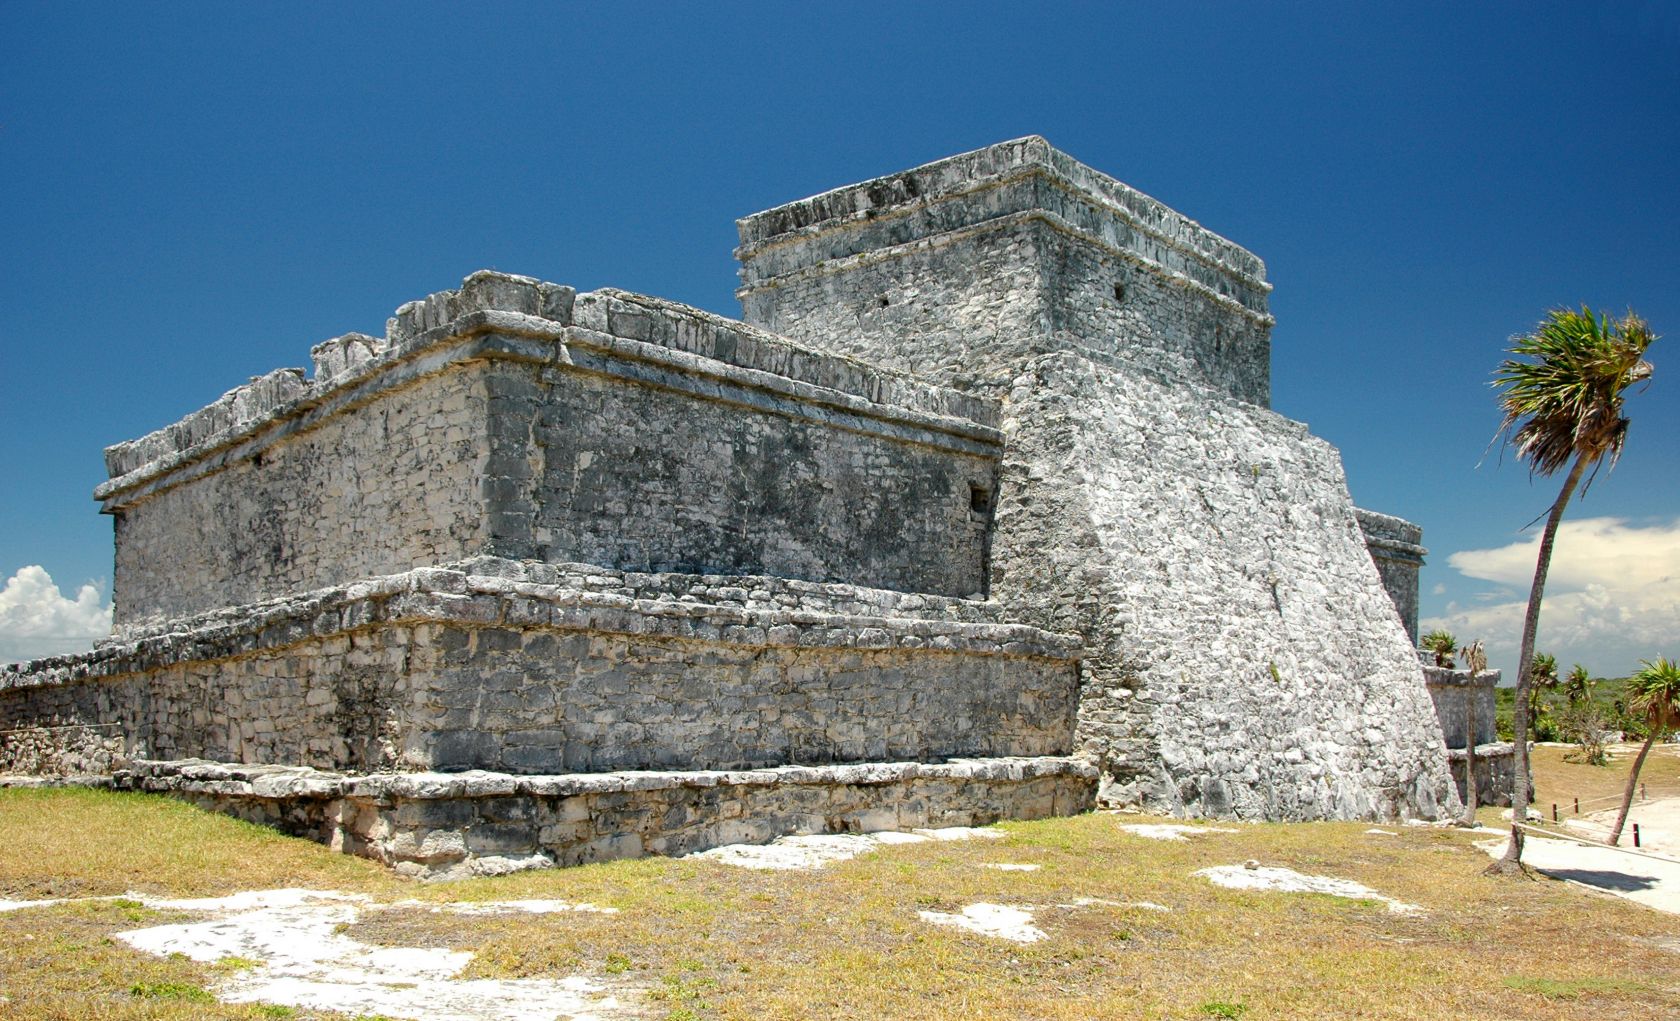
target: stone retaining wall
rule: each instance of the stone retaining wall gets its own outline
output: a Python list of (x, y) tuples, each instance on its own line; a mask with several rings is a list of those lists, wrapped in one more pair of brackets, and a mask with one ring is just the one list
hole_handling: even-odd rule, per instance
[(523, 776), (479, 772), (340, 776), (292, 767), (248, 767), (206, 762), (138, 762), (116, 775), (115, 786), (170, 795), (384, 862), (411, 876), (449, 878), (655, 854), (675, 855), (731, 843), (762, 843), (784, 834), (867, 832), (929, 827), (986, 825), (1003, 819), (1031, 819), (1074, 814), (1092, 807), (1097, 773), (1091, 766), (1065, 757), (961, 759), (942, 763), (888, 762), (846, 766), (798, 766), (746, 771), (621, 772), (579, 775)]
[[(1510, 806), (1512, 802), (1515, 771), (1515, 745), (1510, 742), (1490, 742), (1476, 747), (1476, 774), (1478, 805)], [(1463, 747), (1448, 750), (1449, 766), (1461, 800), (1467, 799), (1468, 795), (1465, 778), (1467, 756)]]

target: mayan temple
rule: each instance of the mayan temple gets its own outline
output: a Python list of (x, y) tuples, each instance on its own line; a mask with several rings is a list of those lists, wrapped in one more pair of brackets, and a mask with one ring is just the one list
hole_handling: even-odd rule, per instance
[(798, 832), (864, 831), (1071, 814), (1103, 801), (1176, 814), (1265, 819), (1435, 817), (1459, 804), (1415, 642), (1419, 538), (1415, 525), (1353, 507), (1336, 449), (1270, 409), (1270, 286), (1259, 258), (1031, 136), (785, 205), (739, 220), (742, 321), (615, 289), (591, 292), (488, 271), (398, 310), (381, 338), (353, 333), (315, 346), (312, 371), (284, 368), (240, 387), (178, 423), (106, 451), (110, 479), (94, 494), (115, 523), (115, 634), (91, 652), (10, 667), (0, 678), (0, 772), (104, 776), (120, 786), (169, 792), (430, 876), (689, 850)]

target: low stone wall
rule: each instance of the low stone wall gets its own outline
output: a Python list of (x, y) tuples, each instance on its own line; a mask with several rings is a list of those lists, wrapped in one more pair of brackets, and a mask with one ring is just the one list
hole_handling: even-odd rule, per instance
[(251, 767), (205, 762), (137, 762), (114, 777), (118, 788), (164, 793), (386, 863), (409, 875), (441, 879), (657, 854), (675, 855), (731, 843), (760, 843), (788, 834), (864, 832), (963, 825), (1076, 814), (1093, 806), (1097, 775), (1094, 767), (1069, 757), (960, 759), (937, 764), (904, 762), (788, 767), (746, 771), (619, 772), (526, 777), (486, 772), (398, 774), (351, 777), (292, 767)]
[(0, 775), (15, 774), (48, 777), (84, 776), (106, 774), (127, 764), (122, 724), (107, 723), (66, 722), (63, 717), (49, 713), (38, 717), (33, 724), (0, 731)]
[[(1476, 764), (1477, 798), (1480, 805), (1508, 806), (1512, 803), (1513, 781), (1515, 774), (1515, 748), (1512, 742), (1491, 742), (1476, 747)], [(1468, 793), (1465, 780), (1466, 751), (1461, 748), (1448, 750), (1449, 766), (1461, 800), (1467, 799)]]
[[(1077, 682), (1076, 641), (1029, 627), (988, 622), (988, 604), (780, 579), (639, 575), (483, 558), (449, 569), (425, 569), (207, 615), (82, 655), (44, 660), (0, 672), (0, 756), (16, 768), (82, 772), (107, 770), (120, 758), (200, 758), (345, 770), (495, 769), (517, 774), (636, 769), (737, 769), (788, 764), (1009, 755), (1056, 755), (1071, 752)], [(102, 752), (88, 752), (78, 725), (110, 727)]]

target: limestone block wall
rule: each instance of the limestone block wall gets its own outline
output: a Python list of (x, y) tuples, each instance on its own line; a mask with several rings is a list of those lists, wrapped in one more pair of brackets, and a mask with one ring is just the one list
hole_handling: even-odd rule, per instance
[(1367, 546), (1384, 585), (1413, 644), (1419, 641), (1419, 575), (1427, 551), (1421, 544), (1422, 528), (1401, 518), (1357, 508), (1356, 515)]
[[(579, 332), (567, 341), (573, 364), (562, 370), (526, 362), (498, 362), (490, 372), (490, 490), (495, 552), (505, 556), (597, 563), (628, 570), (759, 574), (960, 596), (983, 594), (998, 448), (995, 431), (973, 427), (963, 434), (863, 417), (848, 409), (752, 390), (736, 381), (623, 359), (624, 340)], [(659, 321), (660, 302), (621, 295), (612, 303), (641, 310), (645, 327)], [(586, 357), (615, 361), (612, 374), (575, 371)], [(579, 298), (580, 322), (593, 310), (593, 295)], [(616, 318), (611, 327), (643, 332)]]
[(377, 401), (344, 410), (312, 428), (204, 466), (202, 473), (170, 487), (120, 496), (111, 502), (115, 533), (114, 623), (119, 632), (152, 622), (465, 557), (482, 550), (490, 537), (479, 484), (490, 454), (485, 427), (489, 404), (482, 371), (468, 362), (381, 393)]
[(139, 762), (116, 775), (118, 787), (164, 793), (378, 860), (409, 876), (455, 878), (555, 863), (568, 865), (649, 854), (680, 854), (724, 844), (764, 842), (785, 834), (865, 832), (948, 826), (981, 826), (998, 821), (1073, 814), (1091, 808), (1096, 773), (1089, 765), (1064, 757), (966, 759), (936, 764), (897, 762), (730, 771), (638, 772), (523, 777), (492, 773), (343, 776), (287, 767), (243, 768), (226, 764)]
[(383, 341), (352, 334), (316, 347), (316, 379), (291, 371), (266, 377), (164, 430), (107, 451), (112, 478), (95, 493), (116, 520), (116, 624), (122, 635), (177, 617), (485, 553), (640, 570), (766, 574), (964, 596), (982, 593), (1000, 440), (995, 404), (833, 356), (686, 307), (614, 291), (586, 295), (527, 279), (480, 272), (461, 287), (400, 309)]
[(1069, 158), (1038, 138), (1025, 138), (783, 206), (739, 220), (743, 310), (747, 321), (802, 341), (965, 389), (1004, 384), (1026, 360), (1048, 351), (1069, 350), (1132, 364), (1169, 378), (1216, 388), (1251, 403), (1269, 404), (1269, 316), (1263, 265), (1258, 258), (1142, 194)]
[(1028, 366), (1010, 392), (1004, 424), (1012, 443), (1004, 465), (993, 573), (994, 593), (1018, 619), (1085, 636), (1079, 732), (1082, 746), (1105, 769), (1106, 796), (1182, 813), (1287, 819), (1435, 814), (1457, 802), (1444, 763), (1441, 734), (1412, 649), (1366, 551), (1335, 450), (1297, 424), (1258, 407), (1067, 355), (1051, 355)]
[(518, 773), (664, 768), (733, 769), (780, 764), (1066, 753), (1072, 742), (1077, 675), (1071, 639), (992, 621), (986, 604), (767, 578), (603, 574), (587, 565), (561, 567), (482, 558), (454, 569), (425, 569), (198, 618), (78, 656), (42, 661), (0, 674), (0, 764), (82, 724), (120, 725), (124, 757), (297, 764), (329, 769), (492, 769)]

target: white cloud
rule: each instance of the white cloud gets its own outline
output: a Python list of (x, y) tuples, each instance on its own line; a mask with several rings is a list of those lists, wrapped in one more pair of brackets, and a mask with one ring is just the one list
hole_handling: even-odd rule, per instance
[[(1537, 647), (1556, 656), (1562, 665), (1580, 661), (1596, 673), (1611, 675), (1630, 672), (1642, 658), (1680, 655), (1680, 520), (1635, 527), (1622, 518), (1600, 517), (1565, 522), (1560, 526), (1548, 574)], [(1501, 594), (1476, 606), (1449, 603), (1445, 614), (1422, 621), (1422, 629), (1445, 628), (1461, 638), (1484, 637), (1491, 657), (1500, 653), (1507, 664), (1514, 664), (1539, 543), (1537, 534), (1500, 548), (1462, 551), (1450, 555), (1447, 562), (1464, 575), (1510, 587)]]
[(0, 590), (0, 662), (10, 662), (49, 655), (82, 651), (91, 647), (96, 639), (108, 635), (112, 625), (112, 607), (95, 584), (83, 584), (72, 599), (63, 594), (42, 566), (32, 565), (19, 569)]
[(1446, 594), (1446, 586), (1442, 583), (1436, 583), (1431, 590), (1431, 594), (1439, 596)]

